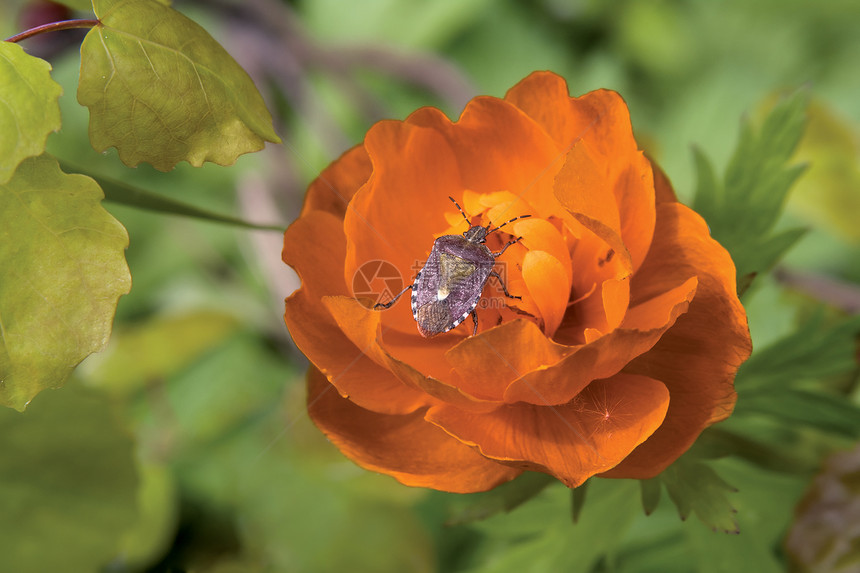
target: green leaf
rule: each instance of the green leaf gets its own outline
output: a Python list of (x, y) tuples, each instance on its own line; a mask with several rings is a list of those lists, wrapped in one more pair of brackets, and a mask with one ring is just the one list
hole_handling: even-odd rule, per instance
[(168, 171), (183, 159), (196, 167), (208, 160), (223, 165), (232, 164), (240, 154), (261, 150), (265, 141), (280, 142), (271, 125), (271, 117), (251, 78), (204, 29), (178, 12), (154, 0), (95, 0), (94, 7), (101, 24), (88, 33), (81, 47), (81, 72), (77, 100), (90, 109), (90, 136), (93, 147), (100, 151), (115, 146), (123, 163), (132, 166), (146, 160), (159, 170)]
[(41, 390), (62, 385), (74, 367), (86, 356), (103, 348), (109, 335), (118, 298), (130, 290), (130, 277), (123, 253), (129, 241), (125, 229), (101, 207), (102, 192), (87, 176), (63, 174), (53, 157), (42, 156), (25, 160), (8, 183), (0, 186), (0, 226), (5, 238), (0, 241), (0, 268), (4, 269), (0, 286), (0, 403), (21, 410)]
[(747, 391), (740, 395), (735, 410), (736, 415), (753, 413), (768, 415), (787, 423), (805, 425), (826, 432), (840, 435), (855, 439), (860, 438), (860, 408), (843, 396), (835, 395), (820, 391), (816, 392), (785, 388), (778, 391), (764, 390)]
[(61, 121), (58, 101), (63, 89), (50, 78), (51, 65), (43, 60), (26, 54), (19, 45), (7, 42), (0, 42), (0, 184), (7, 182), (24, 159), (44, 153), (47, 136), (61, 127)]
[(101, 571), (116, 554), (122, 534), (132, 526), (137, 516), (136, 490), (137, 484), (133, 442), (111, 411), (110, 405), (103, 396), (69, 387), (61, 391), (47, 392), (39, 396), (24, 415), (8, 409), (0, 409), (0, 434), (4, 443), (0, 453), (0, 524), (0, 551), (4, 570), (19, 573), (55, 571)]
[(813, 100), (809, 110), (810, 119), (808, 127), (798, 150), (798, 157), (810, 164), (810, 169), (792, 193), (791, 202), (794, 211), (807, 220), (811, 220), (826, 231), (854, 241), (860, 240), (860, 228), (857, 224), (857, 214), (860, 210), (860, 164), (857, 160), (860, 155), (860, 139), (854, 122), (845, 117), (841, 117), (834, 109), (840, 106), (831, 101)]
[(129, 571), (142, 571), (166, 551), (175, 536), (178, 519), (178, 491), (171, 471), (166, 465), (150, 464), (140, 464), (139, 469), (140, 486), (137, 492), (138, 519), (132, 528), (126, 530), (119, 542), (119, 552), (123, 564)]
[(457, 525), (484, 519), (501, 512), (509, 512), (541, 492), (546, 486), (555, 481), (554, 477), (538, 472), (526, 472), (519, 477), (488, 492), (457, 496), (453, 505), (449, 508), (450, 516), (445, 525)]
[(860, 316), (851, 317), (827, 324), (823, 311), (819, 311), (803, 324), (793, 333), (758, 351), (739, 369), (736, 386), (741, 391), (765, 388), (780, 391), (789, 386), (797, 386), (798, 382), (806, 382), (853, 371), (857, 367), (856, 350), (857, 338), (860, 334)]
[(481, 21), (490, 2), (486, 0), (473, 0), (469, 2), (448, 1), (427, 3), (420, 0), (403, 0), (396, 2), (389, 0), (364, 0), (359, 11), (344, 10), (339, 0), (316, 0), (299, 6), (303, 24), (324, 44), (340, 44), (357, 45), (378, 43), (383, 37), (385, 46), (409, 47), (413, 50), (432, 51), (443, 48), (453, 38), (465, 33), (477, 22)]
[(736, 458), (728, 458), (709, 464), (722, 478), (737, 487), (738, 492), (732, 495), (732, 504), (737, 510), (736, 516), (741, 534), (735, 535), (715, 531), (697, 519), (681, 522), (670, 504), (661, 504), (651, 516), (639, 518), (624, 538), (623, 543), (614, 556), (614, 567), (608, 567), (599, 571), (679, 573), (714, 573), (757, 572), (778, 573), (787, 569), (781, 558), (786, 524), (790, 521), (808, 480), (808, 476), (787, 475), (758, 468)]
[(85, 11), (92, 11), (92, 2), (89, 0), (57, 0), (57, 3), (62, 4), (68, 7), (76, 10)]
[(686, 520), (692, 512), (710, 528), (736, 534), (738, 529), (735, 512), (727, 496), (737, 490), (721, 479), (711, 467), (702, 462), (682, 457), (658, 476), (666, 486), (670, 497), (677, 507), (681, 518)]
[(712, 532), (696, 523), (685, 523), (683, 529), (684, 538), (692, 553), (685, 570), (707, 573), (726, 573), (744, 571), (752, 571), (764, 573), (778, 573), (786, 571), (785, 563), (780, 561), (777, 556), (784, 541), (785, 524), (790, 520), (797, 502), (801, 496), (806, 480), (757, 469), (736, 460), (724, 460), (713, 465), (719, 469), (719, 473), (738, 486), (739, 492), (732, 496), (741, 530), (740, 535), (728, 535)]
[(587, 480), (586, 482), (571, 490), (571, 515), (573, 523), (578, 523), (585, 504), (586, 496), (590, 480)]
[(602, 558), (616, 549), (636, 517), (641, 514), (637, 497), (638, 486), (634, 480), (595, 479), (589, 486), (589, 502), (582, 510), (578, 524), (572, 524), (566, 512), (558, 511), (570, 497), (569, 490), (559, 485), (548, 488), (533, 500), (507, 515), (498, 515), (476, 525), (494, 543), (484, 548), (483, 563), (468, 570), (472, 573), (491, 573), (534, 571), (563, 571), (567, 573), (588, 572)]
[[(129, 330), (115, 333), (113, 342), (105, 353), (93, 358), (93, 363), (88, 362), (88, 383), (118, 394), (126, 394), (140, 389), (147, 383), (156, 380), (163, 380), (192, 363), (207, 351), (222, 343), (225, 338), (236, 329), (238, 322), (232, 315), (212, 311), (200, 311), (182, 315), (157, 318)], [(140, 360), (140, 356), (146, 356), (147, 360)]]
[(697, 172), (697, 184), (694, 209), (704, 217), (709, 224), (712, 236), (730, 252), (737, 268), (739, 291), (744, 291), (756, 273), (768, 270), (805, 232), (800, 229), (792, 229), (772, 236), (773, 229), (782, 211), (788, 191), (804, 170), (804, 166), (786, 166), (803, 133), (806, 118), (807, 94), (799, 92), (777, 104), (766, 118), (758, 131), (754, 130), (748, 121), (743, 123), (738, 144), (721, 181), (716, 175), (712, 165), (700, 150), (694, 150), (694, 160)]
[(646, 515), (651, 515), (656, 509), (658, 507), (662, 492), (662, 483), (659, 478), (639, 480), (640, 486), (643, 510)]
[[(226, 473), (229, 478), (228, 502), (238, 513), (242, 546), (248, 554), (258, 556), (267, 566), (263, 570), (271, 572), (340, 572), (361, 573), (394, 572), (434, 573), (434, 547), (427, 531), (409, 506), (396, 501), (406, 488), (401, 488), (388, 478), (371, 475), (358, 476), (353, 468), (345, 466), (342, 459), (322, 469), (310, 450), (291, 451), (290, 439), (275, 439), (278, 434), (285, 435), (276, 422), (257, 440), (235, 448), (227, 455), (228, 444), (249, 436), (233, 435), (201, 460), (210, 475), (214, 472)], [(289, 433), (310, 431), (311, 424), (306, 418), (289, 429)], [(375, 487), (356, 491), (356, 482), (369, 480)], [(255, 569), (231, 569), (237, 573)], [(285, 520), (286, 515), (296, 516)]]
[(762, 469), (789, 474), (807, 474), (817, 468), (820, 462), (821, 452), (797, 427), (769, 424), (758, 419), (753, 422), (739, 417), (734, 417), (729, 421), (721, 424), (717, 427), (710, 427), (702, 433), (687, 455), (700, 459), (709, 460), (729, 457), (742, 459)]

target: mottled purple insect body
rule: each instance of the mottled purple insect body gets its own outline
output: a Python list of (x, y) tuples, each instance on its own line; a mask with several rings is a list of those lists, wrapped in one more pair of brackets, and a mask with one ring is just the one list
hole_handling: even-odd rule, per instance
[(510, 295), (499, 274), (494, 271), (496, 260), (508, 247), (519, 241), (521, 237), (511, 240), (498, 253), (493, 253), (485, 244), (487, 235), (518, 219), (528, 217), (524, 215), (512, 219), (495, 228), (474, 226), (455, 200), (449, 197), (458, 208), (469, 225), (469, 229), (461, 235), (447, 235), (437, 238), (426, 262), (412, 284), (408, 285), (389, 302), (376, 304), (374, 308), (390, 308), (406, 290), (412, 289), (411, 304), (413, 316), (417, 323), (420, 334), (428, 338), (448, 331), (462, 323), (471, 313), (474, 323), (473, 335), (477, 333), (478, 324), (475, 309), (480, 300), (484, 286), (491, 276), (497, 279), (507, 297), (517, 299), (522, 298)]

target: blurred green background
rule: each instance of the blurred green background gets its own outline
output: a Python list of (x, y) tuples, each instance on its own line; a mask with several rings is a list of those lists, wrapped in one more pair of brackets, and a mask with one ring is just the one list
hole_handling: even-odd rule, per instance
[[(299, 283), (280, 261), (281, 233), (249, 230), (106, 204), (130, 233), (131, 294), (121, 299), (109, 350), (84, 362), (65, 389), (39, 394), (25, 414), (1, 411), (0, 491), (10, 509), (0, 516), (0, 562), (2, 571), (612, 571), (781, 571), (787, 566), (782, 543), (810, 475), (783, 475), (729, 460), (720, 462), (721, 476), (741, 490), (734, 499), (742, 535), (715, 534), (693, 519), (682, 524), (667, 499), (649, 519), (642, 516), (638, 489), (632, 481), (593, 484), (579, 526), (571, 524), (569, 491), (555, 484), (523, 508), (479, 522), (445, 525), (467, 499), (401, 486), (391, 478), (363, 471), (336, 451), (310, 423), (304, 411), (304, 357), (292, 346), (283, 323), (283, 300)], [(598, 88), (617, 89), (628, 102), (637, 139), (665, 170), (683, 201), (690, 201), (696, 184), (691, 147), (698, 146), (722, 169), (735, 145), (742, 116), (756, 118), (781, 95), (803, 88), (810, 94), (810, 124), (796, 159), (812, 164), (790, 196), (782, 226), (808, 226), (811, 232), (789, 253), (776, 277), (763, 277), (746, 299), (756, 349), (793, 332), (821, 302), (835, 315), (860, 311), (860, 146), (860, 2), (847, 0), (605, 1), (374, 0), (238, 1), (175, 1), (175, 7), (207, 28), (250, 73), (268, 102), (284, 144), (243, 158), (233, 168), (180, 166), (170, 173), (122, 167), (113, 151), (98, 154), (85, 144), (88, 114), (74, 101), (81, 35), (70, 31), (23, 46), (53, 63), (55, 79), (63, 85), (63, 130), (49, 139), (49, 152), (86, 169), (209, 209), (284, 228), (299, 212), (305, 187), (322, 168), (353, 144), (380, 118), (404, 118), (419, 106), (434, 105), (455, 119), (468, 99), (479, 94), (500, 95), (533, 70), (549, 69), (565, 77), (574, 96)], [(43, 4), (5, 0), (0, 27), (4, 37), (26, 28)]]

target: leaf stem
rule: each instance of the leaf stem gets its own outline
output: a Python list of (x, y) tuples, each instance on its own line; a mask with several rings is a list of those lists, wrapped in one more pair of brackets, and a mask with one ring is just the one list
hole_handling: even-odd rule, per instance
[(63, 172), (72, 172), (87, 175), (96, 181), (102, 189), (106, 201), (131, 207), (169, 215), (182, 216), (199, 219), (206, 221), (250, 229), (283, 233), (287, 225), (253, 223), (239, 218), (214, 212), (130, 185), (126, 183), (97, 175), (85, 169), (67, 161), (59, 160)]
[(81, 28), (91, 28), (100, 24), (99, 19), (75, 19), (44, 24), (30, 29), (8, 38), (4, 41), (16, 43), (42, 33), (63, 30)]

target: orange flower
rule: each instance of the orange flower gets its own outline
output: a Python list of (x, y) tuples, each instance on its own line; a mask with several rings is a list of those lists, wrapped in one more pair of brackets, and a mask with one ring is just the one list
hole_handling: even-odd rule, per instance
[[(711, 238), (703, 218), (677, 202), (668, 180), (636, 147), (625, 102), (614, 92), (602, 90), (572, 99), (562, 77), (537, 71), (509, 91), (505, 98), (475, 97), (454, 124), (435, 108), (421, 108), (404, 121), (381, 121), (370, 129), (364, 142), (335, 161), (310, 186), (301, 217), (286, 231), (283, 259), (301, 275), (303, 287), (286, 300), (285, 320), (296, 344), (310, 359), (308, 409), (315, 423), (343, 453), (363, 467), (392, 475), (404, 484), (457, 492), (484, 491), (529, 470), (549, 473), (573, 488), (595, 474), (623, 478), (653, 478), (688, 448), (705, 427), (729, 416), (734, 405), (733, 377), (751, 350), (745, 313), (735, 293), (735, 269), (727, 252)], [(471, 320), (429, 340), (418, 333), (407, 296), (387, 310), (374, 310), (370, 301), (355, 296), (371, 268), (391, 285), (397, 279), (379, 269), (397, 269), (407, 285), (428, 256), (437, 236), (463, 233), (468, 227), (448, 196), (455, 198), (476, 225), (498, 224), (519, 215), (531, 215), (487, 236), (487, 247), (496, 252), (512, 237), (523, 237), (496, 261), (510, 292), (522, 300), (505, 298), (494, 278), (485, 285), (476, 337)]]

